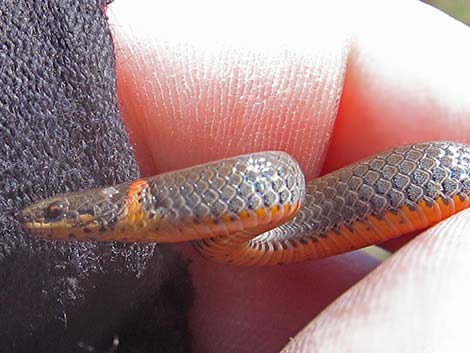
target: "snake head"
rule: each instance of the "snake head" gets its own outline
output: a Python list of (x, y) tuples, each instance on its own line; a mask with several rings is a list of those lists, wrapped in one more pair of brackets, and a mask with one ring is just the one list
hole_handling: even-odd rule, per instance
[(64, 223), (68, 219), (70, 219), (70, 204), (67, 198), (61, 197), (56, 197), (37, 202), (23, 209), (20, 213), (20, 221), (23, 226), (28, 229), (35, 230), (56, 227)]
[(125, 198), (126, 185), (118, 186), (90, 190), (83, 192), (77, 192), (65, 194), (39, 201), (23, 209), (20, 213), (19, 219), (22, 226), (34, 235), (41, 237), (62, 240), (73, 240), (77, 238), (84, 239), (96, 239), (98, 234), (104, 234), (115, 223), (119, 212), (120, 206)]

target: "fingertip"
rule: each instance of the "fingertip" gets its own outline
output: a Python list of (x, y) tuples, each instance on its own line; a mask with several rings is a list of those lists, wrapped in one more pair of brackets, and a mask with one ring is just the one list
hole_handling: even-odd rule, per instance
[(356, 34), (349, 59), (342, 98), (324, 172), (334, 170), (351, 162), (398, 145), (429, 140), (448, 140), (466, 142), (470, 133), (470, 94), (468, 88), (468, 81), (470, 77), (470, 47), (461, 44), (470, 42), (470, 29), (440, 12), (420, 2), (399, 1), (393, 2), (364, 2), (363, 14), (375, 14), (367, 17), (356, 12)]
[[(301, 164), (308, 179), (318, 174), (323, 163), (337, 110), (341, 92), (349, 44), (348, 34), (340, 21), (335, 20), (337, 11), (325, 5), (313, 6), (305, 1), (297, 1), (295, 5), (269, 3), (269, 17), (266, 13), (266, 6), (256, 2), (234, 5), (201, 1), (182, 14), (179, 6), (170, 2), (156, 9), (152, 2), (140, 3), (137, 11), (135, 6), (120, 1), (110, 5), (109, 15), (116, 47), (117, 92), (121, 103), (123, 117), (129, 129), (140, 164), (154, 163), (149, 169), (154, 173), (180, 168), (197, 163), (260, 150), (284, 150), (293, 155)], [(143, 161), (142, 156), (149, 153), (153, 157)], [(242, 26), (239, 18), (244, 18)]]

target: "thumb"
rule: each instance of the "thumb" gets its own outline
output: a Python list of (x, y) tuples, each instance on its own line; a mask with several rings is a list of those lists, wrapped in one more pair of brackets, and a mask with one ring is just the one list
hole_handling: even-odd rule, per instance
[(470, 257), (470, 210), (465, 210), (425, 232), (409, 243), (333, 303), (315, 319), (288, 344), (282, 353), (327, 352), (466, 352), (468, 348), (468, 328), (466, 324), (470, 315)]

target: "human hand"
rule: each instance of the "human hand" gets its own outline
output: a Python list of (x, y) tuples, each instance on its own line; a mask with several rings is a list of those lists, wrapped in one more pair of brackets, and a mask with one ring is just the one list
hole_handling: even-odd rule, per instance
[[(113, 3), (108, 10), (116, 48), (118, 93), (124, 118), (143, 173), (148, 175), (255, 150), (281, 149), (291, 153), (301, 164), (308, 179), (394, 145), (429, 140), (468, 141), (470, 129), (470, 64), (470, 29), (418, 2), (374, 2), (327, 7), (321, 2), (311, 8), (289, 2), (289, 8), (239, 2), (236, 8), (224, 8), (222, 4), (196, 3), (180, 9), (174, 4), (139, 3), (139, 8), (127, 1)], [(281, 349), (304, 325), (313, 320), (286, 348), (286, 352), (341, 351), (435, 352), (464, 350), (465, 326), (458, 323), (470, 314), (469, 262), (466, 258), (470, 247), (470, 214), (465, 211), (419, 236), (363, 280), (379, 263), (365, 253), (357, 252), (308, 263), (265, 268), (238, 268), (210, 263), (193, 254), (189, 246), (182, 247), (186, 255), (194, 260), (191, 266), (196, 295), (191, 321), (195, 352), (272, 352)]]

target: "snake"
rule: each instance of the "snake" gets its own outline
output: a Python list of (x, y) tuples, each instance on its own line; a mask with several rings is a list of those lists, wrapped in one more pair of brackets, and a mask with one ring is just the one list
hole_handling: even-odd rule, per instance
[(258, 152), (212, 162), (112, 186), (68, 193), (36, 202), (21, 211), (19, 217), (21, 225), (35, 236), (56, 241), (191, 242), (196, 250), (205, 257), (216, 262), (238, 265), (268, 265), (292, 263), (322, 258), (358, 249), (429, 228), (444, 219), (470, 206), (470, 145), (455, 142), (431, 141), (400, 146), (374, 155), (307, 182), (297, 161), (283, 151)]

